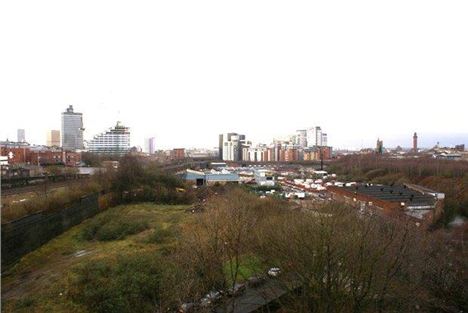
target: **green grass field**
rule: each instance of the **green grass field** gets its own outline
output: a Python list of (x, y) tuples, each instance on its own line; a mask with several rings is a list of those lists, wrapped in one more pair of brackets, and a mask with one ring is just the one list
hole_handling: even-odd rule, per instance
[(35, 251), (25, 256), (10, 270), (2, 275), (2, 312), (88, 312), (90, 309), (71, 301), (67, 295), (70, 279), (74, 277), (75, 270), (84, 264), (95, 264), (102, 261), (108, 264), (126, 255), (144, 254), (157, 256), (174, 245), (177, 239), (178, 228), (191, 219), (191, 215), (184, 212), (188, 206), (174, 205), (157, 205), (150, 203), (123, 205), (112, 208), (72, 228)]
[[(257, 275), (263, 273), (265, 268), (262, 263), (256, 256), (252, 255), (245, 255), (240, 258), (239, 266), (236, 279), (237, 282), (241, 282), (246, 281), (249, 277)], [(231, 285), (233, 280), (232, 277), (235, 270), (231, 270), (231, 266), (234, 267), (235, 263), (231, 264), (228, 260), (224, 264), (224, 272), (226, 276), (227, 284)]]

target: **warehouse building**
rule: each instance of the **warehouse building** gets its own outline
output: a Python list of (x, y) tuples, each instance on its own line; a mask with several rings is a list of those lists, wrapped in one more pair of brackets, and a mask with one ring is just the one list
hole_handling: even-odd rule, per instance
[(382, 213), (386, 215), (401, 216), (417, 220), (419, 224), (424, 223), (429, 225), (437, 219), (442, 212), (443, 206), (444, 194), (420, 186), (407, 184), (401, 185), (385, 185), (363, 184), (357, 184), (352, 186), (344, 187), (329, 186), (327, 189), (330, 191), (333, 199), (346, 202), (358, 207), (362, 211)]
[(198, 171), (187, 169), (188, 170), (178, 175), (183, 179), (188, 182), (192, 183), (197, 186), (209, 185), (220, 184), (239, 184), (240, 178), (238, 174), (228, 172), (224, 170), (219, 172), (214, 170), (208, 171), (209, 172)]

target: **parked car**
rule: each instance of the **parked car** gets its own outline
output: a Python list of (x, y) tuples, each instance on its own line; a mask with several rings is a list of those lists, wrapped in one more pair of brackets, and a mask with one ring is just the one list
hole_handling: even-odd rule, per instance
[(281, 272), (280, 268), (276, 267), (275, 267), (268, 269), (268, 275), (271, 277), (277, 277), (279, 276)]
[(231, 296), (236, 296), (242, 294), (246, 289), (246, 284), (242, 283), (237, 283), (232, 287), (227, 290), (227, 295), (233, 297)]
[(200, 300), (200, 304), (202, 307), (206, 307), (211, 305), (214, 303), (218, 302), (222, 297), (222, 293), (219, 291), (214, 290), (212, 291), (211, 291), (207, 294)]

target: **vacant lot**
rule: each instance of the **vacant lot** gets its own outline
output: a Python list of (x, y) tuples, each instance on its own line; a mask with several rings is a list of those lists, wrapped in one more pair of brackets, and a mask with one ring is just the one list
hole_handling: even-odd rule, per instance
[[(2, 276), (2, 312), (87, 312), (91, 310), (83, 304), (98, 300), (95, 294), (83, 293), (81, 286), (90, 286), (95, 289), (101, 284), (120, 282), (126, 287), (125, 279), (129, 268), (140, 267), (148, 271), (157, 271), (152, 260), (170, 250), (176, 240), (180, 228), (193, 217), (184, 210), (189, 206), (173, 205), (160, 205), (146, 203), (131, 205), (123, 205), (112, 208), (94, 217), (71, 229), (37, 250), (23, 257), (18, 264)], [(87, 281), (85, 274), (98, 271), (93, 277), (102, 278), (102, 281)], [(115, 308), (121, 311), (125, 306), (142, 304), (120, 303), (121, 307)], [(122, 277), (122, 281), (114, 280), (106, 280), (107, 276)], [(141, 260), (141, 264), (134, 264), (135, 259)], [(141, 282), (141, 286), (146, 286), (149, 282)], [(139, 290), (138, 293), (144, 294), (146, 290)], [(119, 295), (108, 295), (115, 298)]]

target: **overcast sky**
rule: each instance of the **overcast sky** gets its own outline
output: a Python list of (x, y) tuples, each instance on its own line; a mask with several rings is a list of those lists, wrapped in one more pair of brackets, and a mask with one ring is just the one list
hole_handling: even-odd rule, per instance
[(45, 144), (47, 129), (60, 129), (60, 114), (70, 104), (84, 114), (85, 140), (120, 121), (132, 128), (132, 145), (143, 145), (144, 137), (155, 136), (158, 148), (216, 146), (218, 133), (232, 131), (244, 133), (255, 142), (271, 142), (272, 138), (292, 133), (296, 130), (318, 125), (328, 134), (330, 144), (337, 147), (373, 146), (378, 136), (387, 144), (410, 146), (413, 132), (417, 131), (425, 144), (468, 142), (468, 1), (271, 1), (176, 1), (1, 1), (0, 8), (0, 98), (1, 114), (0, 139), (16, 140), (16, 128), (25, 128), (28, 142)]

